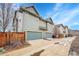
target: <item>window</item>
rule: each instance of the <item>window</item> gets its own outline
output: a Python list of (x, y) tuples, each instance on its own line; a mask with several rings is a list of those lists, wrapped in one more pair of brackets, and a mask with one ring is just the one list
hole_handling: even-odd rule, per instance
[(66, 31), (63, 31), (63, 33), (66, 33)]

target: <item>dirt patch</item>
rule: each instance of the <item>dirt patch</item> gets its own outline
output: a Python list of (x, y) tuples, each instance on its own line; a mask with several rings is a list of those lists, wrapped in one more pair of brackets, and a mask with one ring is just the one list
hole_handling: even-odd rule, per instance
[(11, 44), (4, 47), (5, 51), (4, 53), (10, 52), (16, 50), (27, 47), (31, 45), (30, 43), (26, 42), (27, 43), (22, 43), (18, 41), (19, 42), (15, 42), (15, 44)]
[(73, 56), (74, 55), (79, 55), (79, 36), (77, 36), (75, 40), (72, 42), (71, 47), (69, 53), (69, 55)]

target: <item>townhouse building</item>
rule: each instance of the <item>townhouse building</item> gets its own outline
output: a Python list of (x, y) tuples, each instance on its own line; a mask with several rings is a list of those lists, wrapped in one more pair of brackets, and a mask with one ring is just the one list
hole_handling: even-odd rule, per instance
[(18, 11), (17, 9), (16, 16), (14, 22), (14, 31), (21, 32), (25, 32), (26, 34), (25, 33), (26, 40), (32, 40), (37, 39), (48, 38), (52, 38), (53, 32), (54, 24), (51, 18), (44, 19), (41, 17), (40, 16), (38, 12), (37, 11), (34, 6), (29, 6), (31, 7), (21, 7)]

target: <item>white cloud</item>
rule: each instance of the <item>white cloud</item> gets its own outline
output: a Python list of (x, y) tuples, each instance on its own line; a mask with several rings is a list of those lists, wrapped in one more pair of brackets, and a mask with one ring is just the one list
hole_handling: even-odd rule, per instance
[(74, 22), (72, 26), (77, 25), (79, 25), (79, 22)]
[[(55, 17), (60, 13), (59, 10), (63, 9), (61, 8), (63, 4), (61, 3), (56, 3), (55, 7), (52, 9), (52, 12), (48, 11), (50, 12), (47, 12), (46, 17), (50, 17), (55, 16)], [(53, 12), (56, 12), (54, 15)]]
[[(70, 12), (67, 12), (70, 14), (66, 17), (63, 18), (65, 19), (61, 19), (58, 23), (63, 23), (64, 24), (68, 22), (71, 22), (71, 19), (75, 16), (76, 16), (79, 11), (79, 8), (77, 8), (75, 9)], [(63, 13), (63, 15), (64, 15), (64, 14)]]
[(52, 12), (48, 12), (46, 15), (46, 17), (51, 17), (53, 13)]
[(61, 3), (57, 3), (53, 9), (55, 11), (61, 10), (59, 9), (61, 8), (63, 4)]
[(14, 3), (13, 6), (14, 9), (16, 10), (20, 8), (21, 6), (26, 7), (35, 5), (32, 3)]
[[(77, 7), (74, 9), (70, 10), (64, 9), (62, 5), (64, 4), (58, 3), (60, 4), (55, 4), (57, 5), (53, 8), (52, 12), (48, 12), (47, 15), (48, 17), (52, 17), (53, 20), (55, 24), (61, 24), (61, 23), (65, 25), (68, 25), (70, 29), (73, 25), (74, 26), (79, 25), (79, 23), (77, 22), (72, 22), (75, 20), (73, 18), (77, 15), (79, 14), (79, 7)], [(66, 7), (68, 7), (67, 5)], [(53, 12), (54, 12), (54, 13), (53, 14)]]

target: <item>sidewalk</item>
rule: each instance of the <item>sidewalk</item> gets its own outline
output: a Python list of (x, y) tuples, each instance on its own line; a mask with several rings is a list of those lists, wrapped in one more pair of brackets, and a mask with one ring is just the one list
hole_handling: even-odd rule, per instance
[(71, 45), (72, 41), (77, 37), (74, 37), (70, 38), (65, 38), (62, 42), (61, 40), (59, 44), (55, 44), (52, 46), (46, 49), (44, 49), (46, 50), (39, 55), (41, 56), (68, 56), (70, 47), (71, 47)]
[[(62, 39), (53, 39), (51, 41), (40, 39), (39, 40), (28, 41), (31, 45), (25, 48), (22, 48), (23, 49), (15, 50), (16, 51), (8, 52), (9, 53), (1, 54), (5, 56), (6, 55), (6, 56), (25, 56), (26, 55), (27, 56), (27, 55), (34, 55), (34, 53), (41, 52), (39, 55), (41, 56), (45, 55), (45, 56), (48, 55), (51, 56), (52, 55), (53, 56), (53, 55), (68, 55), (68, 52), (71, 44), (70, 42), (72, 42), (73, 39), (75, 39), (75, 37), (71, 37), (71, 38), (69, 37), (69, 38), (62, 38)], [(55, 44), (56, 42), (64, 42), (63, 44), (61, 44), (59, 43), (59, 44)], [(67, 40), (67, 39), (69, 40), (69, 39), (71, 39), (71, 41), (69, 41), (69, 44), (68, 41), (67, 42), (65, 40)], [(64, 44), (67, 43), (64, 47)], [(65, 41), (65, 42), (64, 41)]]

